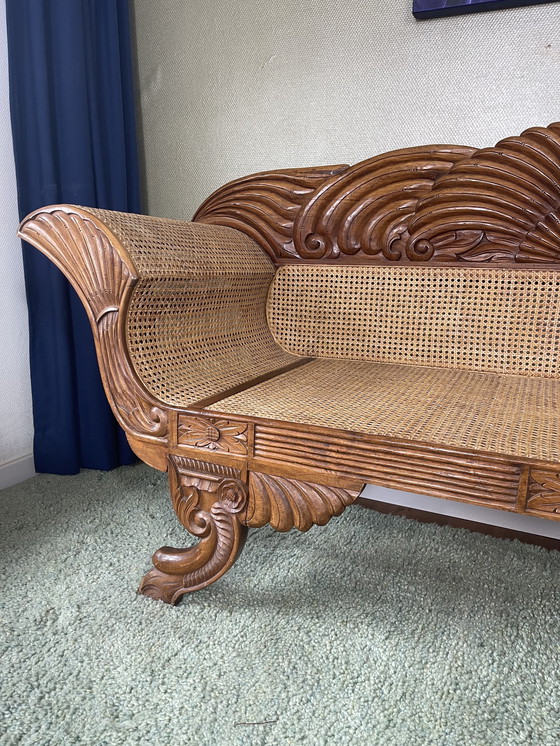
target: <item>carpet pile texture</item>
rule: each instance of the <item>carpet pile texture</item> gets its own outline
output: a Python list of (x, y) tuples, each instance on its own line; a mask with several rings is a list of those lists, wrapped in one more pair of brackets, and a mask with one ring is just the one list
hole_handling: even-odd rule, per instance
[(557, 746), (560, 742), (560, 552), (380, 514), (355, 506), (323, 528), (314, 528), (307, 534), (278, 534), (267, 528), (253, 531), (235, 567), (215, 585), (189, 596), (176, 608), (134, 594), (140, 578), (149, 568), (149, 553), (164, 543), (181, 547), (189, 543), (170, 506), (165, 476), (139, 464), (109, 473), (86, 471), (75, 477), (40, 476), (0, 493), (1, 527), (1, 700), (0, 744), (36, 744), (256, 746), (272, 744), (421, 746)]

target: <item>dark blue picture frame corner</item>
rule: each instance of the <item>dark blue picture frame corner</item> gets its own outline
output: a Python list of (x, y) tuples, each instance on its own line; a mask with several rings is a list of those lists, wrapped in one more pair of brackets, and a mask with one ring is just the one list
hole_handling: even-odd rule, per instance
[(421, 20), (446, 16), (450, 16), (481, 12), (526, 6), (545, 4), (550, 4), (554, 2), (559, 2), (560, 0), (413, 0), (413, 6), (412, 13), (416, 19)]

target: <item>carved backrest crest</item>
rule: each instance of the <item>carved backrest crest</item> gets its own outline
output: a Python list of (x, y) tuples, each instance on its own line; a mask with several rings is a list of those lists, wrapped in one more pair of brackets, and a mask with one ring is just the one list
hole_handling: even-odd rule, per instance
[(403, 257), (407, 232), (407, 223), (421, 197), (430, 190), (435, 180), (448, 172), (453, 165), (474, 151), (470, 148), (450, 146), (426, 146), (395, 151), (363, 161), (325, 182), (307, 201), (298, 214), (294, 228), (294, 242), (297, 253), (304, 259), (334, 259), (353, 256), (374, 257), (379, 261), (398, 261)]
[(223, 186), (204, 203), (195, 216), (195, 220), (232, 226), (249, 234), (278, 264), (295, 262), (364, 263), (402, 263), (475, 264), (509, 265), (513, 263), (558, 264), (560, 260), (560, 123), (544, 128), (531, 128), (517, 137), (504, 139), (494, 147), (478, 150), (465, 146), (441, 145), (396, 150), (367, 160), (350, 167), (340, 166), (255, 174)]

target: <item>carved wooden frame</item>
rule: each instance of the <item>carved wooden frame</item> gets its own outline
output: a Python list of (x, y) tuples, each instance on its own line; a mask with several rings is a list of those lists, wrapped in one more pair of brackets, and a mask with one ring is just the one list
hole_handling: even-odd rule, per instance
[[(505, 457), (497, 453), (471, 451), (251, 417), (239, 417), (205, 409), (204, 401), (187, 409), (166, 405), (150, 394), (136, 375), (127, 350), (124, 321), (138, 272), (128, 253), (104, 224), (85, 209), (61, 205), (41, 209), (22, 221), (19, 235), (49, 256), (71, 281), (88, 311), (107, 397), (135, 452), (150, 465), (168, 472), (173, 506), (182, 525), (201, 541), (187, 550), (164, 547), (153, 556), (154, 567), (139, 586), (143, 594), (175, 604), (183, 594), (208, 585), (228, 571), (241, 550), (248, 528), (269, 524), (278, 531), (322, 525), (354, 501), (365, 482), (560, 520), (560, 464)], [(233, 227), (252, 237), (277, 265), (294, 262), (466, 265), (560, 269), (560, 124), (534, 128), (482, 151), (460, 146), (432, 146), (394, 151), (354, 165), (257, 173), (226, 185), (206, 200), (194, 220)]]

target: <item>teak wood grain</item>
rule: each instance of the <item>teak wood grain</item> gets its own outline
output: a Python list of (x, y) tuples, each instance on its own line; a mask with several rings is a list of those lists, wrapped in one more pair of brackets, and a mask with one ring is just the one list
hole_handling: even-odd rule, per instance
[[(89, 315), (107, 398), (135, 453), (152, 467), (168, 472), (173, 507), (183, 526), (200, 541), (188, 550), (164, 547), (153, 555), (153, 568), (142, 581), (139, 592), (170, 603), (217, 580), (231, 567), (242, 548), (248, 528), (269, 524), (279, 532), (323, 525), (355, 501), (363, 484), (369, 483), (559, 520), (560, 516), (560, 463), (487, 450), (455, 447), (425, 439), (406, 439), (220, 410), (220, 401), (309, 364), (311, 360), (275, 351), (263, 321), (267, 285), (280, 265), (302, 264), (512, 268), (556, 270), (560, 268), (560, 124), (534, 128), (486, 149), (441, 145), (398, 150), (349, 166), (343, 165), (257, 173), (227, 184), (205, 200), (190, 224), (61, 205), (40, 208), (22, 221), (18, 235), (50, 257), (75, 287)], [(160, 368), (140, 357), (151, 345), (135, 327), (136, 347), (131, 346), (131, 317), (147, 324), (151, 341), (166, 313), (164, 347), (173, 361), (185, 360), (184, 372), (162, 358)], [(161, 391), (166, 391), (166, 371), (173, 370), (173, 401), (180, 401), (193, 376), (202, 383), (193, 389), (212, 393), (174, 405), (145, 382), (147, 363)], [(241, 364), (233, 377), (220, 356), (220, 344)], [(244, 248), (253, 258), (236, 275), (235, 252)], [(253, 265), (263, 291), (250, 290)], [(192, 288), (198, 304), (191, 309), (184, 288)], [(248, 348), (266, 351), (251, 364)], [(269, 259), (256, 261), (255, 241)], [(189, 258), (196, 257), (198, 269), (188, 276)], [(227, 334), (229, 312), (236, 336)]]

